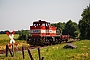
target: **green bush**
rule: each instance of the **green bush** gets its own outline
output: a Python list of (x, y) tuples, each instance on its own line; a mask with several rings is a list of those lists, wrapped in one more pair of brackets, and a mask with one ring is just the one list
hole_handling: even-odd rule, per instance
[(29, 33), (29, 30), (21, 30), (20, 32), (19, 30), (19, 35), (18, 39), (21, 40), (26, 40), (29, 35), (30, 31)]

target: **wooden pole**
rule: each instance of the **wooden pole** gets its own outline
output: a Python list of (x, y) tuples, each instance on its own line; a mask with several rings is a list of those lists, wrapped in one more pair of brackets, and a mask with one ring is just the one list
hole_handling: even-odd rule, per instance
[(28, 48), (28, 53), (31, 59), (32, 60), (34, 60), (29, 49)]
[(24, 58), (24, 48), (22, 46), (22, 50), (23, 60)]
[(18, 51), (18, 46), (16, 46), (16, 50)]
[(13, 55), (10, 49), (8, 48), (11, 55), (13, 58)]
[(44, 60), (44, 57), (42, 57), (42, 60)]
[(6, 58), (8, 55), (8, 45), (6, 45)]
[(38, 52), (39, 60), (41, 60), (40, 51), (39, 47), (38, 49)]

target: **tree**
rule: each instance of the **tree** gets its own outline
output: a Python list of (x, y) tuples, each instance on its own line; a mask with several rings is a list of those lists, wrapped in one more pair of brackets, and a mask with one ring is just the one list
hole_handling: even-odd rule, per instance
[(0, 31), (0, 34), (6, 34), (6, 32), (9, 32), (10, 34), (9, 30), (4, 30), (6, 31)]
[(65, 24), (65, 29), (63, 30), (63, 34), (67, 34), (66, 35), (68, 34), (72, 37), (78, 37), (79, 31), (77, 23), (73, 22), (70, 20)]
[(30, 31), (29, 33), (29, 30), (22, 30), (17, 32), (19, 32), (19, 38), (17, 39), (22, 40), (26, 40), (29, 35)]
[(87, 5), (87, 8), (83, 10), (82, 14), (81, 15), (82, 17), (80, 21), (79, 22), (79, 27), (81, 35), (80, 33), (80, 35), (82, 39), (90, 39), (90, 3), (88, 7)]
[(65, 27), (65, 23), (63, 23), (59, 22), (58, 24), (57, 22), (57, 28), (60, 32), (61, 36), (62, 34), (62, 32)]

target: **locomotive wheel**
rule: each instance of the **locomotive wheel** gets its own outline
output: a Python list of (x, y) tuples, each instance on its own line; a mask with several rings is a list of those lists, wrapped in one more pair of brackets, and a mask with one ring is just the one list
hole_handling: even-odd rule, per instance
[(46, 39), (45, 43), (47, 44), (45, 45), (49, 45), (50, 43), (49, 39)]
[(40, 45), (43, 46), (45, 45), (45, 38), (44, 37), (40, 39)]
[(59, 38), (58, 43), (61, 43), (63, 41), (60, 39)]
[(66, 42), (68, 42), (68, 39), (66, 39)]
[(59, 39), (54, 40), (57, 42), (54, 43), (58, 44), (59, 40), (58, 42)]

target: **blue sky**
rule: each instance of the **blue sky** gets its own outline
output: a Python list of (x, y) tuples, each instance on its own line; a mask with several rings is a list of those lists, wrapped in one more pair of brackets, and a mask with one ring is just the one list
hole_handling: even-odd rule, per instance
[(18, 30), (25, 29), (29, 29), (29, 26), (32, 25), (33, 21), (38, 21), (36, 20), (41, 19), (47, 21), (51, 23), (64, 22), (66, 22), (71, 19), (73, 21), (78, 23), (78, 22), (81, 18), (81, 13), (83, 12), (83, 8), (84, 9), (89, 5), (90, 1), (90, 0), (0, 0), (0, 30)]

